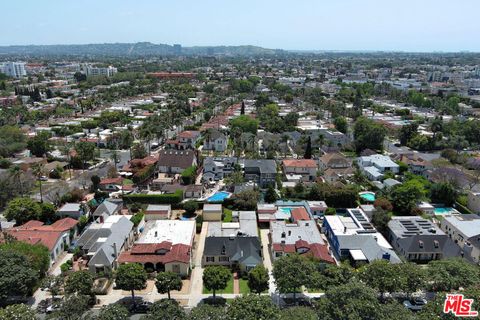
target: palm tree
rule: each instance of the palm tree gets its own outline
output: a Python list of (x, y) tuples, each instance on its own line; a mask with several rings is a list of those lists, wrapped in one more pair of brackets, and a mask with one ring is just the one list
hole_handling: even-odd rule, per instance
[(24, 191), (22, 179), (23, 172), (20, 167), (21, 166), (16, 165), (9, 168), (9, 174), (16, 182), (17, 180), (20, 187), (20, 194), (23, 198), (24, 194)]
[(43, 203), (42, 183), (42, 181), (41, 177), (43, 176), (45, 168), (43, 163), (36, 163), (31, 167), (32, 171), (32, 172), (36, 178), (37, 181), (39, 181), (40, 197), (40, 202)]
[(251, 144), (253, 154), (254, 153), (256, 152), (257, 140), (256, 135), (252, 134), (248, 137), (247, 141), (250, 145)]

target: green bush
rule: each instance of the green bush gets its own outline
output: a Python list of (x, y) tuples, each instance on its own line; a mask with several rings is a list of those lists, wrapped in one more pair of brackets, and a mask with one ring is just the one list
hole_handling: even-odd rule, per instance
[(149, 165), (136, 172), (133, 176), (132, 179), (135, 184), (141, 183), (148, 179), (153, 173), (155, 169), (155, 165)]
[(132, 216), (131, 221), (134, 225), (136, 228), (142, 220), (144, 216), (144, 213), (141, 211)]
[(187, 185), (191, 184), (195, 182), (196, 166), (190, 166), (182, 172), (181, 176), (183, 184)]
[(126, 202), (134, 203), (157, 204), (176, 204), (180, 203), (183, 199), (183, 191), (178, 189), (175, 193), (171, 194), (136, 194), (124, 195), (123, 198)]

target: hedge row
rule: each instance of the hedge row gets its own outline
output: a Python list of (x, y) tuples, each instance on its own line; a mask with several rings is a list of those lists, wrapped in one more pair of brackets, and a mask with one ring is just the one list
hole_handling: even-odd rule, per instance
[(136, 194), (124, 195), (123, 198), (127, 203), (135, 203), (156, 204), (176, 204), (180, 203), (183, 199), (183, 191), (178, 189), (175, 193), (171, 194)]

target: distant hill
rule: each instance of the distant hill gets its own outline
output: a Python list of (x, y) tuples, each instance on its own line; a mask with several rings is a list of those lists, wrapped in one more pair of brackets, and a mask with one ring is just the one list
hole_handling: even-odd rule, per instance
[[(148, 42), (140, 42), (138, 43), (115, 43), (93, 44), (65, 45), (28, 45), (0, 46), (0, 55), (48, 56), (57, 55), (86, 56), (142, 56), (165, 55), (179, 55), (178, 49), (171, 45), (163, 44), (155, 44)], [(238, 56), (261, 55), (271, 55), (283, 52), (282, 50), (265, 49), (260, 47), (246, 45), (248, 46), (209, 46), (181, 47), (181, 55), (227, 55)]]

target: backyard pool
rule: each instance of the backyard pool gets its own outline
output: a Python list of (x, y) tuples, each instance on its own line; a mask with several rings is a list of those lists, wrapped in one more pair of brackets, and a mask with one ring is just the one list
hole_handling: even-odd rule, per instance
[(455, 209), (450, 207), (435, 207), (434, 209), (434, 213), (435, 215), (439, 215), (454, 214), (459, 212)]
[(375, 193), (371, 192), (363, 192), (359, 193), (359, 196), (366, 201), (370, 202), (374, 202), (376, 198), (375, 197)]
[(286, 213), (291, 214), (291, 212), (292, 208), (286, 207), (281, 207), (278, 209)]
[(207, 199), (208, 202), (223, 202), (226, 198), (230, 197), (230, 193), (229, 192), (221, 191), (222, 192), (217, 192), (208, 198)]

